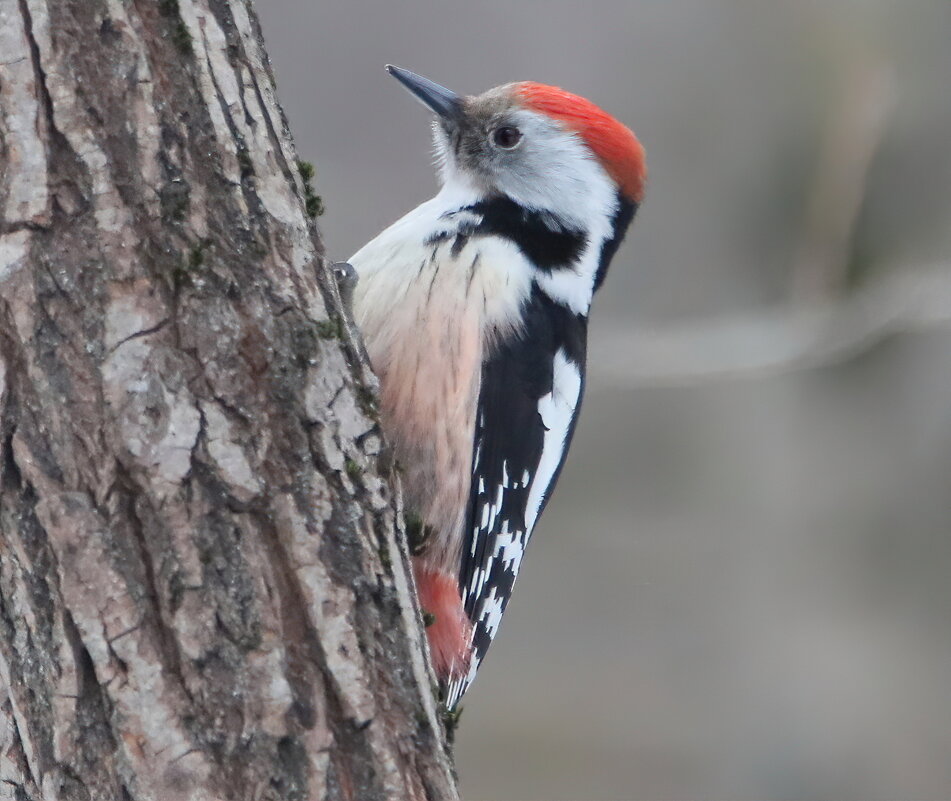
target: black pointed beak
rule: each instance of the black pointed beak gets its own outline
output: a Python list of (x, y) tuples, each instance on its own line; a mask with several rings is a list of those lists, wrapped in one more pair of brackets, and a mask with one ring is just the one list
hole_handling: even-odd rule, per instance
[(386, 70), (399, 81), (421, 102), (427, 107), (441, 117), (449, 121), (458, 121), (463, 115), (463, 107), (462, 98), (454, 92), (430, 80), (405, 69), (392, 65), (386, 65)]

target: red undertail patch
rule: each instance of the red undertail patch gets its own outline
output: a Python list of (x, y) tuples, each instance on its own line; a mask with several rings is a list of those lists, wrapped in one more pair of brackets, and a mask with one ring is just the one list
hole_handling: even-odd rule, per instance
[(420, 605), (424, 612), (433, 616), (434, 620), (426, 629), (434, 668), (439, 679), (445, 681), (465, 675), (469, 665), (471, 626), (463, 608), (456, 578), (445, 573), (434, 571), (426, 567), (419, 558), (413, 558), (413, 566)]

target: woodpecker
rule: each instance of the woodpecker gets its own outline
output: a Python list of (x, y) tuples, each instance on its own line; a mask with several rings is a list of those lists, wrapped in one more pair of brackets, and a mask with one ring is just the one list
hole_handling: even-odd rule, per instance
[(644, 150), (632, 131), (588, 100), (555, 87), (531, 82), (508, 83), (476, 96), (462, 96), (405, 69), (387, 65), (387, 70), (436, 116), (433, 129), (440, 185), (438, 193), (390, 226), (349, 259), (359, 277), (353, 293), (353, 314), (380, 382), (381, 419), (402, 469), (405, 504), (422, 537), (412, 563), (421, 607), (434, 618), (427, 630), (433, 664), (449, 708), (453, 708), (468, 688), (497, 631), (518, 574), (525, 548), (558, 478), (575, 428), (584, 388), (587, 324), (591, 302), (643, 197), (646, 174)]

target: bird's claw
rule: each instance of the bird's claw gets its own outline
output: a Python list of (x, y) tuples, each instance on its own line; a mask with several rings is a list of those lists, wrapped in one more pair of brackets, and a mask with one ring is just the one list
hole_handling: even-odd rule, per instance
[(354, 267), (349, 262), (337, 262), (332, 265), (333, 276), (337, 285), (344, 308), (348, 320), (353, 320), (353, 294), (359, 279), (359, 277)]

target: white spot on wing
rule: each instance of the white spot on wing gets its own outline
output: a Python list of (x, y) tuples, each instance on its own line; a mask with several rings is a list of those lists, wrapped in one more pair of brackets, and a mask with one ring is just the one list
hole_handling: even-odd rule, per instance
[(480, 617), (484, 623), (490, 640), (495, 638), (502, 616), (503, 606), (503, 599), (497, 596), (497, 588), (493, 587), (491, 592), (485, 600), (482, 614)]
[(535, 277), (538, 284), (550, 297), (569, 308), (577, 314), (587, 315), (589, 311), (594, 288), (595, 273), (587, 270), (580, 272), (572, 270), (559, 270), (548, 273), (540, 273)]
[(532, 531), (552, 480), (562, 459), (567, 435), (576, 412), (581, 389), (581, 374), (579, 368), (569, 360), (562, 349), (554, 355), (553, 368), (553, 389), (539, 400), (538, 411), (546, 428), (541, 459), (532, 481), (526, 512), (526, 524), (528, 535)]

